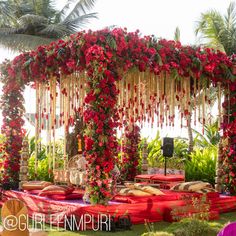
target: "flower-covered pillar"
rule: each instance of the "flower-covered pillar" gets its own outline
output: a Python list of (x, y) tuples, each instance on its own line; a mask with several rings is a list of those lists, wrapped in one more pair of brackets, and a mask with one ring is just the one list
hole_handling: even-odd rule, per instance
[(225, 184), (227, 189), (225, 189), (231, 193), (231, 194), (235, 194), (236, 192), (236, 81), (231, 81), (226, 89), (227, 93), (225, 103), (224, 101), (223, 106), (226, 112), (225, 113), (223, 123), (224, 134), (223, 135), (223, 139), (225, 143), (223, 146), (223, 150), (224, 158), (223, 164), (224, 184)]
[(23, 138), (25, 133), (23, 129), (24, 122), (23, 118), (24, 110), (23, 101), (24, 103), (23, 92), (24, 87), (20, 81), (17, 77), (14, 69), (9, 66), (7, 69), (8, 76), (2, 76), (3, 88), (3, 94), (1, 98), (2, 112), (3, 120), (3, 124), (1, 130), (2, 134), (5, 135), (6, 140), (4, 146), (5, 151), (4, 154), (4, 170), (2, 178), (2, 187), (5, 189), (14, 189), (18, 188), (19, 180), (20, 158), (21, 158), (20, 151), (21, 151)]
[(86, 56), (87, 76), (86, 81), (87, 91), (87, 95), (85, 98), (86, 108), (84, 112), (84, 119), (86, 127), (85, 132), (85, 153), (88, 164), (87, 176), (88, 184), (87, 190), (89, 194), (91, 203), (96, 204), (106, 204), (111, 197), (111, 185), (112, 179), (111, 172), (114, 167), (115, 157), (117, 146), (116, 135), (115, 137), (117, 124), (116, 119), (117, 115), (116, 113), (117, 91), (115, 83), (115, 74), (114, 70), (109, 70), (111, 58), (112, 54), (107, 53), (102, 47), (95, 45), (88, 49), (85, 55)]
[(127, 180), (128, 181), (133, 181), (135, 177), (138, 173), (139, 156), (138, 145), (140, 141), (140, 130), (139, 126), (138, 126), (134, 124), (127, 126), (125, 128), (125, 142), (123, 150), (124, 150), (124, 155), (121, 161), (121, 177), (123, 181)]

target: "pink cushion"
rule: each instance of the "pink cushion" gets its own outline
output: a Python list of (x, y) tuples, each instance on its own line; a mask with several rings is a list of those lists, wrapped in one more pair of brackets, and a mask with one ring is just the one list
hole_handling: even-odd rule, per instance
[(84, 194), (71, 193), (73, 194), (63, 195), (51, 195), (47, 197), (50, 198), (54, 200), (78, 200), (82, 199), (83, 195)]

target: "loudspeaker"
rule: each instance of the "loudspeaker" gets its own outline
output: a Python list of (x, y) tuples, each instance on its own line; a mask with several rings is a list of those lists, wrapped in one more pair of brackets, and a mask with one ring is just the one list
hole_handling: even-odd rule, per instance
[(163, 142), (162, 149), (164, 158), (165, 157), (171, 157), (173, 156), (174, 146), (174, 139), (172, 138), (166, 137), (164, 139), (163, 137)]

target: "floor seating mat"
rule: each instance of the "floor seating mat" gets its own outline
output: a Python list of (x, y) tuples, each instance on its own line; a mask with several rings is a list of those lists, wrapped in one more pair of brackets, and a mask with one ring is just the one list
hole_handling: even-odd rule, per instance
[[(94, 219), (98, 219), (101, 214), (109, 215), (109, 217), (117, 218), (122, 216), (129, 215), (133, 224), (141, 224), (146, 222), (144, 221), (155, 222), (166, 220), (171, 222), (175, 220), (172, 218), (171, 211), (176, 208), (191, 205), (192, 199), (194, 197), (200, 197), (203, 195), (198, 193), (175, 192), (168, 190), (162, 190), (166, 194), (163, 196), (140, 197), (128, 196), (119, 196), (112, 201), (111, 200), (107, 206), (99, 205), (94, 206), (85, 203), (81, 200), (53, 200), (46, 197), (43, 197), (19, 191), (8, 190), (10, 191), (2, 191), (2, 202), (12, 198), (16, 198), (25, 202), (31, 217), (36, 214), (40, 214), (45, 222), (49, 222), (56, 225), (60, 222), (60, 225), (63, 226), (65, 216), (76, 216), (77, 219), (87, 214), (91, 215)], [(224, 196), (214, 193), (208, 193), (208, 197), (210, 204), (210, 218), (215, 220), (218, 216), (218, 213), (228, 212), (236, 210), (236, 197)], [(118, 197), (123, 197), (123, 202), (118, 202)], [(190, 209), (190, 213), (195, 211)]]
[(139, 175), (135, 176), (135, 179), (136, 181), (141, 180), (158, 181), (161, 182), (175, 182), (184, 181), (185, 178), (184, 175), (172, 175), (156, 174), (145, 174), (147, 175), (143, 174), (145, 175)]

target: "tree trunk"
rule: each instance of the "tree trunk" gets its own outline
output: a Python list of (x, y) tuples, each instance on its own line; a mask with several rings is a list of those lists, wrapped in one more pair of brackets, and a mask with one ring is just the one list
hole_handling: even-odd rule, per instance
[(192, 113), (190, 110), (190, 113), (187, 119), (187, 127), (188, 133), (189, 145), (188, 149), (189, 153), (193, 152), (193, 148), (194, 144), (193, 139), (193, 133), (191, 124), (192, 118)]

